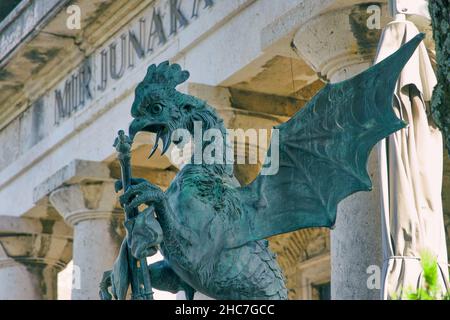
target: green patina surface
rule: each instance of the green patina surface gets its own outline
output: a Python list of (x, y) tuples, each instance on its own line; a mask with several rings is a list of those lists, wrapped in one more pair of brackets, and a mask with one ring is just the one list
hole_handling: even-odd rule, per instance
[(14, 10), (14, 8), (22, 1), (20, 0), (3, 0), (1, 1), (0, 2), (0, 22), (8, 16), (10, 12)]
[[(211, 163), (186, 164), (180, 171), (165, 192), (145, 179), (132, 179), (129, 162), (132, 139), (140, 131), (156, 133), (156, 145), (162, 139), (164, 155), (172, 142), (179, 145), (186, 142), (171, 134), (178, 129), (183, 129), (193, 136), (197, 123), (204, 131), (215, 128), (225, 142), (226, 131), (223, 122), (212, 107), (200, 99), (177, 91), (175, 87), (189, 79), (189, 73), (176, 64), (165, 63), (150, 66), (143, 81), (137, 86), (131, 112), (134, 119), (130, 126), (128, 139), (122, 131), (115, 143), (122, 166), (122, 180), (116, 184), (116, 190), (126, 189), (119, 201), (125, 210), (127, 235), (112, 271), (106, 272), (100, 287), (102, 299), (125, 299), (130, 282), (134, 297), (146, 297), (146, 292), (134, 292), (151, 284), (136, 273), (136, 260), (143, 261), (159, 248), (165, 260), (148, 266), (152, 288), (174, 292), (184, 290), (190, 300), (196, 291), (217, 299), (287, 299), (287, 292), (281, 270), (265, 239), (271, 236), (311, 227), (332, 227), (335, 222), (338, 202), (355, 192), (371, 190), (371, 181), (367, 171), (368, 155), (377, 142), (406, 125), (396, 117), (392, 107), (392, 98), (398, 76), (423, 37), (421, 33), (391, 56), (353, 78), (343, 82), (327, 85), (287, 122), (277, 127), (279, 134), (279, 142), (273, 135), (269, 153), (279, 151), (278, 171), (268, 175), (262, 173), (248, 186), (239, 186), (231, 165), (222, 161)], [(195, 147), (204, 152), (214, 141), (195, 141)], [(148, 207), (139, 213), (143, 205)]]

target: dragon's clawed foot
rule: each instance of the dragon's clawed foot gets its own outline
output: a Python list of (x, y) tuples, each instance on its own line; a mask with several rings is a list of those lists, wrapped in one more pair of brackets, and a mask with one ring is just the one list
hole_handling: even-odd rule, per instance
[(109, 290), (109, 289), (112, 285), (111, 277), (112, 273), (112, 271), (107, 271), (103, 273), (103, 276), (101, 281), (99, 285), (100, 289), (99, 294), (101, 300), (112, 300), (112, 296)]

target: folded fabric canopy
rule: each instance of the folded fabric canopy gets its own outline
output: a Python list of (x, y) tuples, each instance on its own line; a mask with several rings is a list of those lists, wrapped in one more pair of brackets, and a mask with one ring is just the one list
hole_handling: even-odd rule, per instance
[[(393, 134), (378, 145), (381, 179), (382, 225), (383, 259), (381, 295), (384, 300), (394, 297), (401, 297), (405, 289), (417, 289), (423, 280), (420, 259), (421, 252), (425, 250), (436, 256), (439, 264), (441, 289), (449, 290), (448, 264), (441, 195), (443, 167), (443, 144), (441, 132), (434, 125), (429, 112), (429, 103), (436, 80), (425, 45), (422, 43), (403, 70), (398, 81), (394, 99), (394, 107), (398, 116), (408, 123), (408, 127)], [(420, 32), (412, 22), (403, 19), (388, 24), (382, 34), (375, 63), (381, 61)]]

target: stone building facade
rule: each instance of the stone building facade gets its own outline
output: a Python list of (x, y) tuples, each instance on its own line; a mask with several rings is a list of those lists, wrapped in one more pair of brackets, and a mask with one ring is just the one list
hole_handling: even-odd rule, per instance
[[(56, 299), (57, 275), (72, 259), (74, 278), (71, 299), (97, 299), (99, 282), (103, 271), (111, 268), (124, 234), (121, 210), (112, 184), (121, 175), (112, 144), (118, 130), (128, 127), (135, 86), (143, 79), (148, 65), (170, 59), (190, 71), (191, 77), (181, 90), (206, 100), (218, 110), (228, 128), (270, 128), (285, 121), (304, 105), (327, 81), (338, 82), (362, 71), (371, 65), (382, 27), (390, 20), (386, 1), (342, 0), (145, 0), (141, 1), (121, 0), (23, 0), (0, 24), (0, 185), (0, 299)], [(367, 266), (381, 264), (381, 240), (379, 205), (376, 177), (376, 159), (372, 157), (369, 168), (375, 184), (373, 193), (357, 193), (340, 204), (336, 229), (309, 229), (271, 238), (270, 243), (286, 276), (290, 299), (346, 298), (378, 299), (380, 290), (367, 288)], [(168, 156), (147, 158), (148, 147), (154, 143), (154, 136), (141, 134), (136, 137), (132, 163), (134, 176), (146, 178), (164, 189), (178, 171), (176, 162)], [(252, 181), (259, 169), (259, 164), (235, 166), (241, 183)], [(447, 160), (444, 193), (445, 208), (449, 209), (450, 168)], [(418, 24), (427, 34), (426, 45), (433, 51), (430, 28), (419, 19)], [(237, 148), (248, 148), (248, 143), (244, 142)]]

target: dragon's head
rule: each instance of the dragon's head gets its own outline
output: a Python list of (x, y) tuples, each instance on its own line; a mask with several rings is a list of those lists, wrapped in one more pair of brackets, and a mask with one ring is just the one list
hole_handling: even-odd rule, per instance
[[(175, 87), (189, 79), (189, 71), (183, 71), (178, 64), (171, 64), (167, 61), (157, 65), (154, 64), (150, 66), (144, 79), (136, 88), (135, 93), (135, 99), (132, 106), (131, 113), (134, 119), (131, 124), (129, 130), (130, 139), (133, 139), (136, 134), (141, 131), (156, 133), (156, 141), (149, 157), (153, 155), (158, 146), (159, 139), (163, 140), (163, 146), (162, 155), (166, 152), (170, 146), (172, 134), (176, 129), (185, 129), (192, 133), (195, 121), (201, 121), (205, 127), (212, 127), (216, 121), (220, 121), (212, 108), (208, 106), (206, 102), (189, 95), (178, 92)], [(181, 141), (174, 141), (175, 144)]]

